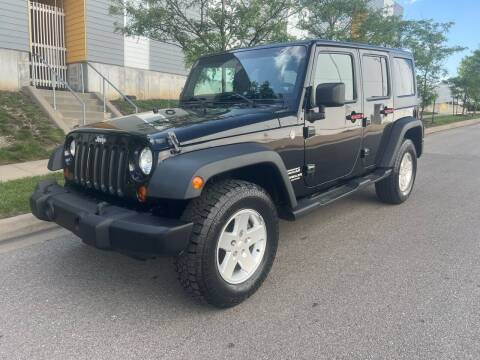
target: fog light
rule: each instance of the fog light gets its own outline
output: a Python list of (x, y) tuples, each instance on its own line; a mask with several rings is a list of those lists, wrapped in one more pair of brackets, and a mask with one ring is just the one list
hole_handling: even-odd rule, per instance
[(137, 197), (140, 202), (146, 202), (147, 198), (147, 188), (144, 186), (140, 186), (137, 190)]
[(192, 187), (196, 190), (198, 190), (202, 188), (204, 184), (204, 182), (203, 178), (199, 177), (200, 176), (195, 176), (192, 180)]

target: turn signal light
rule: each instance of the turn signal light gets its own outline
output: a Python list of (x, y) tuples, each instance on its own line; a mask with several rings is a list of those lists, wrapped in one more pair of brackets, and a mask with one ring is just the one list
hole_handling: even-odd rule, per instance
[(147, 188), (144, 186), (140, 186), (137, 190), (137, 197), (140, 202), (146, 202), (147, 198)]
[(195, 176), (192, 180), (192, 187), (196, 190), (198, 190), (202, 188), (204, 184), (204, 179), (199, 176)]

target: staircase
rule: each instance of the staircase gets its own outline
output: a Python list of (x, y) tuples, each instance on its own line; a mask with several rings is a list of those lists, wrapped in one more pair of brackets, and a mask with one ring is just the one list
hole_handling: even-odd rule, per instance
[[(56, 113), (61, 116), (64, 123), (70, 128), (83, 124), (83, 112), (81, 104), (78, 101), (70, 92), (57, 90), (55, 93), (56, 99)], [(75, 93), (85, 102), (86, 108), (86, 113), (85, 120), (87, 124), (107, 120), (114, 116), (107, 107), (104, 114), (103, 101), (94, 93), (79, 93)], [(54, 109), (54, 99), (52, 90), (45, 90), (37, 89), (37, 91)]]

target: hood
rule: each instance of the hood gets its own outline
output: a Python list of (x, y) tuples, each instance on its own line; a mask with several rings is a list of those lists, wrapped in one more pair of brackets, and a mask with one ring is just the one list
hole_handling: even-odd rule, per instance
[(231, 107), (229, 108), (208, 108), (203, 110), (184, 108), (173, 108), (161, 110), (157, 112), (152, 111), (125, 116), (106, 121), (88, 125), (78, 129), (79, 131), (86, 130), (109, 130), (120, 131), (147, 137), (153, 144), (157, 139), (159, 144), (165, 140), (169, 132), (174, 132), (180, 144), (209, 140), (225, 136), (226, 132), (235, 129), (235, 135), (266, 129), (279, 126), (277, 115), (272, 107)]

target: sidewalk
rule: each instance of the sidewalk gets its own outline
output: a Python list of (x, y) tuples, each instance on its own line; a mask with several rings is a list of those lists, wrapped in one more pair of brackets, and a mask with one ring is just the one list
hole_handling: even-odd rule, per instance
[(44, 175), (51, 173), (47, 168), (48, 159), (44, 159), (46, 160), (41, 160), (0, 166), (0, 182), (4, 182), (12, 180), (20, 179), (20, 178)]

